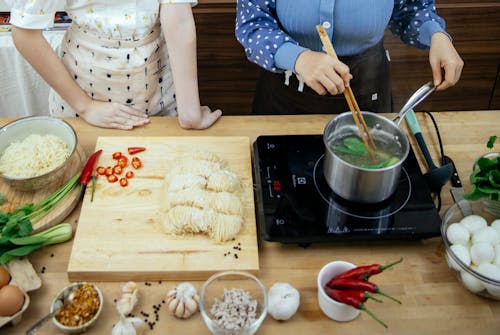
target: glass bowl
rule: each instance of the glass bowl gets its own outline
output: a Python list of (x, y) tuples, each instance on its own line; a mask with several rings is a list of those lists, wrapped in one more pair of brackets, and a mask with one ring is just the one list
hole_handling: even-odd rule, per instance
[(213, 275), (203, 284), (200, 295), (200, 312), (206, 325), (213, 334), (219, 335), (254, 334), (258, 329), (267, 315), (268, 301), (266, 289), (259, 279), (250, 273), (238, 271), (225, 271)]
[[(481, 202), (462, 200), (447, 209), (444, 215), (441, 230), (442, 239), (443, 239), (446, 251), (445, 257), (450, 270), (455, 273), (460, 283), (468, 290), (478, 295), (493, 299), (500, 300), (500, 242), (484, 242), (484, 238), (493, 240), (492, 236), (500, 237), (500, 222), (496, 221), (495, 228), (491, 227), (492, 222), (500, 217), (491, 214), (485, 210)], [(479, 234), (478, 231), (472, 233), (467, 229), (469, 236), (463, 232), (465, 217), (473, 218), (475, 222), (481, 221), (477, 216), (484, 218), (488, 227), (498, 231), (498, 235), (494, 232), (489, 231), (489, 234)], [(474, 245), (481, 242), (487, 244), (491, 244), (492, 248), (478, 248), (471, 252)], [(477, 261), (482, 264), (475, 264), (473, 260), (483, 258), (485, 261)], [(460, 226), (454, 226), (455, 229), (448, 229), (452, 224), (457, 224)], [(490, 261), (487, 260), (485, 254), (489, 254)]]
[[(76, 334), (85, 332), (94, 324), (99, 317), (103, 308), (104, 299), (101, 290), (96, 285), (84, 282), (77, 282), (69, 285), (63, 288), (56, 296), (52, 302), (50, 309), (51, 313), (60, 308), (72, 293), (85, 286), (88, 285), (97, 293), (98, 305), (92, 316), (85, 322), (76, 326), (68, 326), (58, 321), (58, 316), (57, 312), (53, 318), (52, 316), (52, 321), (57, 328), (63, 332), (69, 334)], [(95, 302), (93, 298), (89, 299), (89, 290), (87, 289), (81, 294), (75, 294), (73, 299), (69, 302), (75, 304), (75, 307), (71, 309), (79, 312), (84, 312), (88, 306), (92, 306)], [(81, 308), (84, 303), (87, 307)], [(81, 317), (79, 314), (77, 317)]]
[(67, 146), (68, 150), (68, 156), (65, 161), (58, 166), (54, 167), (52, 170), (37, 176), (24, 178), (8, 176), (0, 173), (0, 179), (13, 188), (22, 191), (35, 191), (53, 184), (60, 181), (63, 176), (70, 161), (76, 150), (77, 144), (77, 136), (73, 128), (65, 121), (57, 118), (45, 116), (32, 116), (18, 119), (7, 124), (0, 128), (0, 158), (8, 147), (11, 143), (21, 141), (31, 134), (47, 135), (48, 134), (54, 135), (61, 139)]

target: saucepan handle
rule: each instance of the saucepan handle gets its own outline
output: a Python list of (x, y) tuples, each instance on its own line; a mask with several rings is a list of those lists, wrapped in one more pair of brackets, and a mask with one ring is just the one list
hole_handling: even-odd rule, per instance
[(405, 118), (406, 114), (433, 92), (435, 88), (432, 82), (428, 82), (417, 90), (408, 100), (405, 104), (400, 111), (392, 120), (394, 122), (399, 126), (402, 120)]

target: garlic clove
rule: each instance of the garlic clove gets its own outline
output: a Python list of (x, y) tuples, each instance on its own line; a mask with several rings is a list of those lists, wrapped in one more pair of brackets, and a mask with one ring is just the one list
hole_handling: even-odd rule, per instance
[(177, 305), (177, 307), (174, 312), (174, 315), (177, 317), (182, 318), (184, 317), (185, 307), (185, 303), (183, 302), (179, 302)]
[(175, 313), (176, 310), (179, 303), (179, 300), (175, 298), (174, 298), (172, 299), (171, 299), (167, 306), (168, 306), (168, 309), (172, 314)]
[(131, 313), (137, 303), (138, 299), (138, 290), (137, 286), (135, 282), (128, 282), (122, 286), (122, 295), (116, 304), (116, 307), (121, 316), (124, 317)]
[[(137, 322), (138, 321), (131, 322), (133, 321), (129, 320), (133, 318), (123, 318), (121, 320), (114, 325), (112, 331), (112, 335), (138, 335), (142, 334), (143, 330), (139, 333), (137, 332), (136, 325), (137, 323), (137, 328), (141, 327), (140, 326)], [(139, 319), (140, 322), (143, 323), (143, 321)]]
[(190, 315), (195, 313), (197, 311), (198, 307), (198, 303), (192, 297), (191, 299), (187, 299), (185, 302), (186, 310), (189, 311)]

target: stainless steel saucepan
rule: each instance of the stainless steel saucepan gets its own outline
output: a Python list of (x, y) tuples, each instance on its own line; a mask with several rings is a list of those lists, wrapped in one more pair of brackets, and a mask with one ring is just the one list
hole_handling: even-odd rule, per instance
[(399, 150), (401, 159), (392, 165), (381, 168), (365, 168), (350, 163), (341, 158), (334, 152), (332, 145), (336, 140), (348, 137), (359, 137), (359, 132), (351, 112), (342, 113), (329, 121), (324, 130), (323, 139), (325, 145), (324, 176), (331, 189), (338, 195), (347, 200), (360, 203), (377, 203), (388, 199), (395, 191), (399, 182), (402, 165), (409, 153), (410, 145), (406, 134), (400, 129), (399, 125), (406, 113), (419, 103), (433, 91), (435, 87), (428, 83), (415, 92), (396, 116), (391, 120), (381, 115), (365, 111), (361, 112), (370, 131), (371, 136), (379, 143), (385, 143), (389, 146), (397, 146)]

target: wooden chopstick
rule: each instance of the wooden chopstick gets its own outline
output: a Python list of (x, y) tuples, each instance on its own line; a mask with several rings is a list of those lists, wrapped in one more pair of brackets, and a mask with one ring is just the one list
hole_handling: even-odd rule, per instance
[[(351, 88), (349, 85), (345, 90), (344, 93), (347, 103), (353, 115), (354, 120), (356, 123), (362, 140), (367, 150), (369, 156), (372, 161), (374, 161), (373, 153), (367, 140), (365, 134), (365, 132), (374, 150), (377, 151), (377, 148), (369, 131), (369, 129), (364, 119)], [(321, 25), (317, 25), (316, 28), (323, 45), (327, 53), (334, 58), (339, 59), (334, 49), (331, 41), (323, 26)]]

